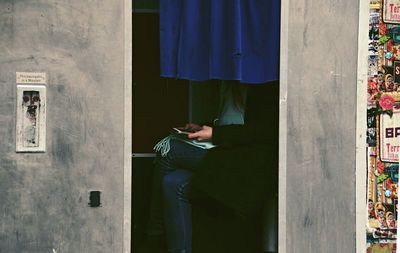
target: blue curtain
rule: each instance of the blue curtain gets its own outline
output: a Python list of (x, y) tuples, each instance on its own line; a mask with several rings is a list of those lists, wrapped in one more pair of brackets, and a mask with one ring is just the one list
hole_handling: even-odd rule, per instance
[(200, 81), (212, 79), (229, 80), (238, 80), (244, 83), (263, 83), (278, 80), (279, 74), (280, 1), (281, 0), (160, 0), (160, 42), (161, 64), (161, 76)]

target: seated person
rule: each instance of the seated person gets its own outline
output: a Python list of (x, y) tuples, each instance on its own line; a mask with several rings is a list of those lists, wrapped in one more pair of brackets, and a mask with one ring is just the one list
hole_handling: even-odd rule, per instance
[(245, 216), (250, 216), (259, 214), (267, 200), (276, 195), (277, 177), (278, 136), (279, 81), (255, 85), (248, 85), (236, 83), (224, 84), (221, 89), (222, 98), (219, 120), (213, 125), (205, 125), (187, 124), (185, 129), (194, 133), (187, 134), (187, 138), (201, 142), (210, 142), (211, 146), (207, 148), (202, 148), (176, 138), (167, 138), (168, 146), (167, 150), (161, 148), (155, 166), (158, 177), (153, 184), (153, 192), (148, 235), (160, 235), (165, 231), (168, 253), (192, 253), (192, 207), (189, 197), (191, 193), (199, 192), (219, 202), (223, 205)]

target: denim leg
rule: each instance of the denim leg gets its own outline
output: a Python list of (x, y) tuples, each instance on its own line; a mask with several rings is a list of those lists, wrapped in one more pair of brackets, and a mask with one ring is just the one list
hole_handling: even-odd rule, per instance
[[(178, 170), (184, 170), (188, 172), (197, 168), (207, 152), (207, 150), (201, 149), (179, 141), (171, 140), (170, 143), (170, 150), (166, 157), (159, 156), (156, 160), (153, 182), (152, 197), (152, 201), (150, 209), (150, 217), (147, 232), (150, 235), (155, 235), (163, 233), (163, 223), (164, 225), (163, 212), (165, 216), (165, 220), (170, 221), (169, 215), (181, 215), (187, 219), (191, 214), (190, 205), (186, 201), (182, 200), (182, 196), (177, 195), (175, 190), (175, 195), (171, 194), (168, 194), (168, 199), (163, 200), (162, 188), (163, 182), (170, 181), (166, 176)], [(183, 241), (182, 237), (187, 236), (182, 233), (183, 229), (170, 229), (166, 228), (167, 232), (167, 236), (174, 234), (171, 238), (178, 238), (171, 241)], [(183, 214), (170, 209), (172, 206), (176, 206), (176, 200), (185, 202), (183, 203), (189, 206), (189, 208), (184, 208)], [(187, 185), (187, 182), (181, 178), (181, 173), (178, 173), (182, 184)], [(166, 205), (169, 207), (163, 208), (163, 202), (174, 203)], [(169, 245), (176, 245), (176, 243), (171, 243), (167, 240)], [(187, 177), (188, 182), (191, 177), (184, 173)], [(190, 229), (191, 230), (191, 219), (189, 219)], [(165, 188), (172, 189), (174, 186)], [(180, 223), (179, 226), (184, 225), (184, 223)], [(191, 232), (190, 233), (190, 240), (191, 238)]]
[(192, 171), (196, 169), (200, 164), (204, 157), (207, 152), (207, 150), (202, 149), (180, 141), (176, 140), (170, 140), (170, 150), (166, 157), (159, 157), (157, 162), (157, 166), (159, 170), (162, 177), (177, 169), (183, 169)]
[(164, 234), (164, 220), (162, 204), (163, 203), (163, 199), (161, 186), (162, 178), (161, 178), (159, 166), (153, 166), (153, 174), (151, 190), (151, 199), (149, 211), (149, 219), (146, 228), (146, 234), (149, 236), (159, 236)]
[(163, 182), (164, 208), (166, 237), (167, 235), (168, 252), (173, 253), (190, 253), (192, 245), (192, 217), (191, 206), (187, 198), (188, 193), (190, 190), (190, 180), (192, 176), (192, 172), (187, 170), (175, 170), (164, 177)]

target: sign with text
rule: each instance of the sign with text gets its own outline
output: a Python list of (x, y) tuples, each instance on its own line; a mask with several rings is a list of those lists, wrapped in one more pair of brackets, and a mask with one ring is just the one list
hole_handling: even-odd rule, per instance
[(30, 72), (16, 72), (16, 83), (21, 84), (46, 84), (47, 82), (47, 78), (46, 73)]
[(400, 61), (394, 61), (394, 79), (395, 83), (400, 83)]
[(382, 162), (399, 163), (400, 139), (400, 110), (398, 109), (394, 111), (392, 118), (386, 114), (382, 114), (380, 118), (380, 154)]
[(383, 3), (383, 21), (386, 23), (396, 24), (400, 24), (400, 0), (384, 0)]

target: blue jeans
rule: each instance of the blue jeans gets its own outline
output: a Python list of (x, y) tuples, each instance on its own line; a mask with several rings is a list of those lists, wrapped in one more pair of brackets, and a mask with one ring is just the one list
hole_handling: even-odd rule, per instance
[[(174, 140), (170, 140), (170, 150), (166, 157), (158, 157), (156, 161), (155, 172), (155, 176), (153, 184), (153, 193), (150, 214), (149, 234), (156, 234), (162, 231), (163, 223), (165, 228), (168, 250), (168, 252), (175, 253), (192, 253), (192, 215), (191, 206), (187, 199), (190, 188), (190, 181), (192, 176), (192, 172), (197, 169), (207, 152), (207, 150), (192, 146), (186, 143)], [(162, 212), (164, 215), (164, 222), (162, 222)]]

